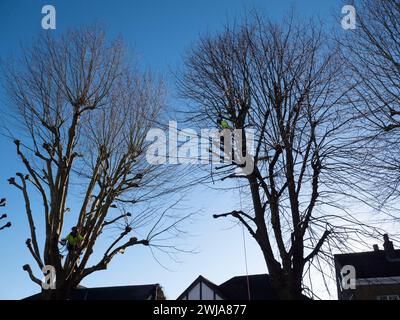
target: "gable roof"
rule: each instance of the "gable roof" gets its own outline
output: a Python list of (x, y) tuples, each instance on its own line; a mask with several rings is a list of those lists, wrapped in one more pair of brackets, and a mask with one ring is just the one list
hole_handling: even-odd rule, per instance
[(188, 288), (183, 291), (181, 295), (176, 299), (179, 300), (180, 300), (184, 298), (198, 283), (202, 282), (205, 284), (223, 299), (225, 300), (226, 298), (222, 291), (220, 290), (219, 286), (215, 284), (206, 278), (201, 275), (195, 279), (188, 287)]
[[(152, 284), (148, 285), (137, 285), (125, 286), (105, 287), (87, 288), (83, 287), (79, 287), (71, 292), (71, 300), (139, 300), (154, 299), (158, 298), (161, 288), (158, 284)], [(40, 293), (32, 296), (25, 298), (25, 300), (36, 300), (40, 299)]]
[(388, 258), (386, 253), (383, 249), (378, 251), (372, 251), (356, 253), (340, 254), (334, 255), (335, 265), (338, 266), (351, 265), (355, 267), (356, 273), (356, 278), (369, 278), (392, 277), (400, 276), (400, 250), (394, 250), (394, 256), (392, 259)]

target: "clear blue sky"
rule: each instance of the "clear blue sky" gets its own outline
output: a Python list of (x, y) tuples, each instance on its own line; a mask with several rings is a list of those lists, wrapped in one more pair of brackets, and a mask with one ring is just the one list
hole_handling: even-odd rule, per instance
[[(317, 15), (331, 23), (333, 11), (340, 15), (340, 0), (248, 0), (116, 0), (110, 1), (66, 0), (62, 1), (2, 0), (0, 4), (0, 54), (2, 58), (18, 53), (20, 44), (26, 44), (41, 32), (42, 6), (48, 4), (55, 5), (57, 12), (57, 32), (62, 32), (68, 28), (96, 22), (103, 23), (111, 36), (121, 33), (126, 44), (138, 53), (142, 64), (168, 76), (168, 72), (178, 66), (185, 51), (197, 38), (199, 34), (220, 29), (226, 21), (241, 15), (248, 8), (254, 8), (278, 20), (293, 5), (301, 15)], [(165, 258), (161, 261), (173, 271), (166, 270), (155, 261), (147, 248), (133, 248), (114, 260), (107, 271), (100, 272), (84, 280), (82, 284), (88, 286), (109, 286), (135, 284), (160, 283), (165, 289), (168, 298), (175, 298), (200, 274), (219, 284), (233, 276), (245, 274), (243, 251), (242, 229), (231, 222), (211, 219), (213, 213), (224, 212), (237, 204), (237, 194), (227, 193), (221, 194), (209, 191), (204, 191), (192, 195), (191, 204), (194, 209), (204, 207), (204, 214), (188, 227), (193, 235), (186, 240), (201, 251), (197, 254), (180, 255), (181, 263), (177, 264)], [(12, 144), (0, 135), (1, 164), (0, 169), (0, 196), (8, 199), (7, 211), (13, 223), (13, 228), (0, 232), (0, 299), (18, 299), (37, 292), (38, 288), (28, 278), (21, 265), (33, 262), (24, 243), (29, 233), (22, 200), (19, 194), (7, 184), (6, 179), (21, 169)], [(264, 261), (255, 243), (246, 235), (248, 257), (249, 273), (265, 273), (266, 269)], [(170, 93), (172, 104), (174, 92), (171, 86)], [(0, 104), (5, 100), (0, 94)]]

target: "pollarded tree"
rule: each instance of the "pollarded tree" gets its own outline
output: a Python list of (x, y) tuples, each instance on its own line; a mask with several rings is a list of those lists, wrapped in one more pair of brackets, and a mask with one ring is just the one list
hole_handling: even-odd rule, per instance
[[(342, 80), (343, 70), (336, 47), (329, 44), (326, 35), (312, 23), (296, 23), (292, 17), (278, 25), (253, 15), (241, 26), (227, 27), (225, 31), (214, 36), (203, 37), (186, 58), (184, 74), (179, 82), (182, 96), (195, 103), (195, 107), (187, 112), (190, 119), (205, 126), (218, 126), (220, 116), (233, 129), (255, 128), (254, 171), (241, 173), (232, 170), (243, 167), (236, 160), (216, 168), (222, 180), (229, 178), (240, 182), (241, 192), (248, 189), (251, 205), (229, 212), (214, 215), (215, 218), (232, 217), (244, 225), (257, 242), (262, 252), (276, 291), (281, 299), (302, 299), (305, 286), (304, 278), (311, 265), (323, 273), (323, 261), (330, 261), (333, 250), (344, 250), (356, 234), (369, 235), (370, 230), (344, 209), (342, 197), (351, 191), (351, 182), (347, 180), (348, 168), (342, 165), (351, 151), (347, 140), (352, 129), (353, 111), (344, 98), (347, 91), (346, 83)], [(244, 130), (243, 136), (245, 141), (249, 133)]]
[[(7, 223), (1, 226), (0, 227), (0, 231), (11, 227), (11, 222), (7, 222)], [(6, 204), (6, 199), (4, 198), (3, 197), (0, 201), (0, 207), (4, 207)], [(1, 214), (0, 216), (0, 220), (4, 219), (8, 217), (7, 214)]]
[[(43, 290), (43, 297), (47, 299), (64, 299), (86, 277), (94, 272), (106, 269), (111, 260), (119, 253), (123, 253), (127, 248), (138, 245), (162, 245), (163, 250), (174, 247), (164, 235), (164, 243), (157, 242), (157, 235), (171, 232), (175, 234), (180, 229), (176, 226), (184, 219), (164, 210), (158, 199), (167, 194), (173, 199), (172, 191), (178, 189), (175, 171), (168, 167), (149, 165), (146, 160), (147, 141), (146, 135), (163, 110), (164, 89), (161, 81), (154, 79), (150, 73), (141, 72), (127, 61), (121, 40), (106, 41), (104, 32), (96, 26), (68, 32), (59, 37), (47, 35), (37, 40), (30, 49), (26, 49), (18, 63), (6, 68), (6, 88), (10, 96), (11, 113), (19, 124), (9, 130), (14, 135), (25, 137), (14, 141), (17, 153), (27, 173), (18, 173), (8, 181), (22, 193), (30, 229), (30, 237), (25, 243), (40, 269), (47, 265), (54, 267), (56, 272), (56, 290)], [(71, 250), (64, 258), (60, 241), (69, 232), (64, 228), (67, 223), (77, 226), (82, 238), (76, 250)], [(119, 230), (118, 235), (95, 263), (90, 260), (100, 237), (105, 230)], [(35, 192), (39, 194), (42, 204), (42, 215), (33, 208), (32, 197)], [(23, 267), (35, 283), (42, 285), (28, 264)], [(44, 230), (36, 230), (37, 217), (44, 220)]]

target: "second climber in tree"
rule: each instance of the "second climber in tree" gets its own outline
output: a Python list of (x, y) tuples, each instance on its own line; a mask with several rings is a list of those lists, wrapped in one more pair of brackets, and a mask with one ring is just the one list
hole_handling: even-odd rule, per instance
[(220, 130), (228, 129), (232, 129), (231, 128), (226, 120), (222, 118), (222, 114), (218, 112), (217, 123), (219, 126)]
[[(224, 134), (223, 136), (225, 130), (229, 130), (231, 135), (232, 133), (232, 129), (228, 122), (228, 121), (223, 118), (221, 113), (219, 111), (217, 118), (217, 123), (219, 127), (220, 137), (220, 146), (222, 153), (220, 156), (221, 162), (224, 162), (225, 160), (224, 154), (226, 150), (225, 149), (225, 139)], [(230, 136), (232, 148), (229, 152), (231, 153), (228, 156), (231, 161), (234, 161), (234, 151), (233, 136)]]

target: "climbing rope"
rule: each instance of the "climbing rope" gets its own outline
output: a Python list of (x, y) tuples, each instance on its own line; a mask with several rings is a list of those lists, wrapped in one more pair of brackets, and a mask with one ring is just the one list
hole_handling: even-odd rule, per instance
[[(242, 224), (242, 235), (243, 241), (244, 257), (246, 274), (247, 284), (248, 299), (250, 302), (251, 298), (250, 287), (248, 270), (247, 253), (245, 236), (245, 232), (244, 228), (245, 228), (244, 224)], [(243, 213), (243, 211), (242, 199), (241, 195), (239, 183), (238, 182), (239, 189), (238, 187), (239, 192), (240, 208)]]

